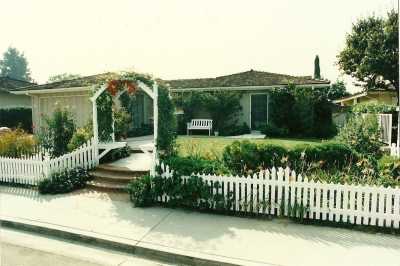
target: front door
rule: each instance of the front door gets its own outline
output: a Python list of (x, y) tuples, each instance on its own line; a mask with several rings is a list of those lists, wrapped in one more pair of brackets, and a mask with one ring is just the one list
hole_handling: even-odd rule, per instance
[(254, 130), (261, 130), (263, 126), (267, 124), (268, 110), (268, 95), (266, 94), (252, 94), (251, 97), (251, 129)]

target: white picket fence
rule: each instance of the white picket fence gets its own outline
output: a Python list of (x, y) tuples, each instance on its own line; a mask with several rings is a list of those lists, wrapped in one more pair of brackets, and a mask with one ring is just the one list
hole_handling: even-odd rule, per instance
[(56, 158), (51, 158), (47, 155), (38, 154), (28, 157), (18, 158), (0, 157), (0, 181), (5, 182), (10, 182), (22, 184), (36, 185), (39, 181), (51, 176), (51, 174), (57, 172), (78, 167), (89, 169), (93, 168), (98, 165), (98, 151), (96, 142), (92, 139), (72, 152)]
[[(232, 192), (233, 198), (233, 204), (230, 211), (297, 217), (304, 211), (303, 218), (307, 219), (343, 222), (360, 225), (368, 225), (395, 228), (400, 228), (400, 188), (389, 188), (374, 186), (368, 186), (314, 182), (297, 174), (288, 168), (273, 168), (250, 176), (223, 176), (200, 174), (192, 174), (200, 177), (211, 186), (217, 181), (221, 186), (219, 189), (213, 188), (212, 193), (226, 196)], [(161, 164), (162, 171), (161, 176), (165, 178), (171, 178), (174, 172), (167, 166)], [(162, 202), (168, 202), (168, 197), (164, 196), (158, 199)], [(297, 212), (293, 212), (295, 206), (297, 206)], [(188, 178), (183, 176), (184, 182)]]
[(391, 156), (395, 156), (400, 157), (400, 147), (398, 147), (396, 143), (392, 143), (392, 146), (390, 147), (391, 149)]

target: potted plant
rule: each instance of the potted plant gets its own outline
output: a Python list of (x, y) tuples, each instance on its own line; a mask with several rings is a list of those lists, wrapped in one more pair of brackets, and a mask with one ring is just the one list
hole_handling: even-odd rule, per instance
[(214, 131), (214, 135), (217, 136), (219, 136), (219, 131)]

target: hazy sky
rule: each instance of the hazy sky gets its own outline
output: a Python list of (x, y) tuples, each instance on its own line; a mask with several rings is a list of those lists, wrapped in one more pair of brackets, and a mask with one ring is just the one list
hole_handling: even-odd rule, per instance
[(339, 72), (335, 65), (337, 53), (343, 48), (346, 32), (350, 31), (352, 23), (361, 17), (373, 14), (383, 14), (389, 9), (397, 6), (397, 0), (279, 0), (271, 1), (241, 0), (148, 0), (144, 1), (126, 0), (103, 1), (99, 0), (1, 0), (0, 31), (0, 54), (11, 45), (24, 52), (29, 62), (33, 78), (39, 83), (45, 82), (50, 75), (66, 72), (85, 75), (130, 68), (166, 79), (183, 78), (211, 77), (245, 71), (252, 69), (294, 75), (313, 75), (313, 61), (316, 54), (320, 56), (322, 75), (333, 81), (338, 78)]

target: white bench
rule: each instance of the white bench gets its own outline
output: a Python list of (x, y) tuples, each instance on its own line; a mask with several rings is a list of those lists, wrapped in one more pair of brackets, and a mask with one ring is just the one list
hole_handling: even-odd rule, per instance
[(212, 126), (213, 120), (207, 119), (192, 119), (190, 123), (187, 123), (187, 135), (189, 135), (189, 130), (208, 130), (209, 132), (209, 136), (211, 136)]

